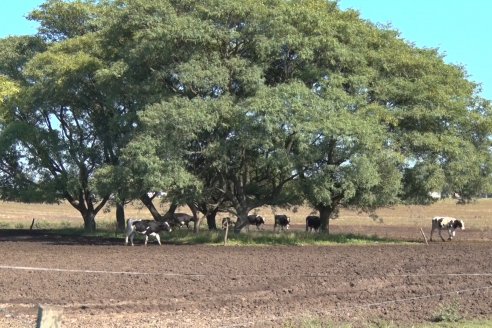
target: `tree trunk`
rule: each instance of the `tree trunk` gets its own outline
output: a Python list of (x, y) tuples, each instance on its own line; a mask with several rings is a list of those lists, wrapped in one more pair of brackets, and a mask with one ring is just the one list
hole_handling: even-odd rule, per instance
[(125, 217), (124, 206), (124, 202), (117, 202), (116, 205), (116, 211), (117, 231), (119, 232), (123, 232), (125, 229)]
[(198, 212), (199, 212), (195, 204), (191, 202), (189, 203), (187, 203), (187, 204), (191, 211), (193, 216), (194, 222), (194, 229), (193, 229), (195, 233), (198, 233), (201, 222), (201, 218), (198, 217)]
[(167, 211), (159, 220), (165, 220), (169, 222), (174, 222), (175, 220), (175, 212), (178, 206), (176, 203), (172, 203)]
[(216, 216), (218, 212), (218, 208), (215, 208), (214, 210), (209, 213), (206, 213), (206, 216), (208, 228), (210, 230), (217, 230), (216, 220)]
[(329, 221), (332, 216), (335, 212), (336, 208), (335, 208), (331, 206), (317, 206), (317, 210), (319, 211), (321, 224), (320, 227), (321, 232), (323, 232), (327, 234), (329, 234)]
[(237, 213), (238, 217), (238, 221), (235, 226), (234, 229), (234, 233), (240, 233), (243, 228), (249, 224), (247, 217), (248, 215), (249, 210), (245, 209), (241, 209), (240, 211), (239, 209)]
[(84, 222), (84, 230), (87, 232), (95, 232), (96, 230), (96, 223), (95, 221), (96, 213), (92, 211), (88, 210), (87, 210), (83, 213), (82, 214)]
[(155, 207), (153, 203), (151, 198), (146, 194), (143, 194), (140, 198), (140, 199), (145, 206), (147, 207), (154, 219), (154, 220), (159, 221), (163, 221), (163, 217), (162, 216)]
[(97, 206), (94, 206), (94, 198), (90, 192), (91, 191), (87, 191), (79, 190), (78, 197), (74, 198), (71, 194), (66, 191), (64, 192), (64, 196), (67, 201), (82, 215), (84, 222), (84, 230), (87, 232), (96, 232), (96, 225), (95, 218), (97, 214), (105, 205), (109, 199), (109, 195), (104, 196), (103, 198)]
[(219, 211), (220, 206), (211, 206), (209, 207), (207, 203), (199, 203), (197, 207), (198, 211), (202, 213), (206, 217), (207, 221), (207, 226), (210, 231), (217, 230), (216, 220), (216, 216)]

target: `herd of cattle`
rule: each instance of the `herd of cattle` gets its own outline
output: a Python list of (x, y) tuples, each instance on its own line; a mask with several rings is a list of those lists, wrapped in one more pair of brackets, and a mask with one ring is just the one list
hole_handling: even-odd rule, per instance
[[(291, 222), (290, 218), (286, 215), (274, 215), (274, 224), (273, 229), (274, 233), (278, 228), (278, 231), (283, 230), (288, 230)], [(321, 225), (321, 221), (319, 216), (307, 216), (306, 219), (306, 231), (318, 231)], [(260, 227), (265, 224), (265, 220), (262, 216), (258, 215), (248, 215), (248, 225), (255, 225), (258, 230), (262, 228)], [(229, 226), (235, 226), (236, 222), (228, 217), (222, 218), (222, 228), (225, 229)]]
[[(145, 236), (145, 245), (147, 245), (149, 235), (154, 237), (161, 246), (159, 233), (163, 231), (171, 232), (173, 228), (180, 228), (185, 226), (190, 229), (190, 222), (196, 223), (194, 217), (188, 214), (182, 213), (176, 213), (170, 222), (165, 221), (161, 222), (153, 220), (141, 220), (127, 219), (125, 246), (130, 242), (133, 247), (133, 240), (136, 234), (140, 234)], [(445, 241), (441, 233), (445, 229), (448, 233), (448, 240), (452, 240), (455, 235), (455, 231), (458, 229), (464, 230), (465, 228), (463, 220), (457, 219), (450, 217), (434, 217), (432, 220), (432, 226), (430, 236), (430, 241), (432, 241), (432, 237), (435, 230), (438, 230), (440, 238)], [(290, 225), (290, 218), (286, 215), (275, 215), (273, 231), (288, 230)], [(321, 220), (319, 216), (311, 215), (306, 217), (305, 222), (305, 226), (306, 232), (318, 231), (321, 225)], [(265, 219), (259, 215), (248, 215), (247, 219), (248, 227), (253, 224), (259, 231), (265, 223)], [(225, 229), (236, 226), (236, 222), (229, 217), (222, 218), (222, 228)]]

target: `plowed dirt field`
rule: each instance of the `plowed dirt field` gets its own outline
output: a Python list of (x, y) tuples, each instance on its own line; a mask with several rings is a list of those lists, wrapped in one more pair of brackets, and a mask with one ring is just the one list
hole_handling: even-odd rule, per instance
[[(365, 327), (371, 324), (383, 322), (405, 327), (413, 324), (429, 322), (443, 309), (450, 309), (466, 319), (492, 318), (492, 242), (485, 232), (462, 231), (452, 242), (412, 243), (403, 245), (272, 247), (252, 247), (188, 245), (184, 246), (151, 244), (145, 248), (140, 241), (135, 247), (124, 247), (122, 239), (63, 238), (50, 236), (0, 233), (0, 327), (35, 327), (38, 303), (56, 307), (63, 313), (63, 327), (295, 327), (309, 320), (333, 324), (348, 323), (353, 327)], [(400, 237), (408, 230), (407, 240), (418, 240), (419, 235), (408, 229), (385, 230), (378, 233)]]

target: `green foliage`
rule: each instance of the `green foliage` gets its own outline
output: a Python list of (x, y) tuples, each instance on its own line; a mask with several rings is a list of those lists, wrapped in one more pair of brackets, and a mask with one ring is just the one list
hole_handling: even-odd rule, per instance
[(6, 77), (0, 75), (0, 105), (4, 102), (6, 98), (10, 96), (10, 97), (13, 96), (19, 92), (20, 90), (19, 86), (14, 82), (10, 80)]
[(461, 321), (463, 318), (463, 314), (459, 304), (457, 300), (456, 300), (451, 303), (446, 305), (440, 304), (439, 308), (433, 316), (432, 321), (437, 322), (455, 323)]

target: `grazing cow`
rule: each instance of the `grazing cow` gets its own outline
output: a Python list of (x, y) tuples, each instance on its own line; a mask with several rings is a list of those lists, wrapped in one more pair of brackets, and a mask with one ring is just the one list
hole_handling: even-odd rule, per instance
[(306, 232), (310, 232), (314, 230), (314, 231), (318, 231), (320, 227), (321, 223), (320, 217), (318, 216), (307, 216), (306, 219)]
[(290, 222), (290, 218), (286, 215), (275, 215), (274, 218), (274, 226), (273, 230), (275, 231), (277, 226), (279, 226), (279, 229), (284, 230), (284, 227), (287, 231), (289, 228)]
[(443, 229), (448, 231), (448, 239), (450, 242), (455, 235), (455, 230), (459, 228), (463, 231), (465, 228), (463, 220), (457, 219), (450, 217), (438, 217), (440, 216), (432, 218), (432, 227), (430, 235), (430, 241), (432, 241), (433, 232), (437, 229), (442, 240), (445, 241), (441, 233)]
[(174, 216), (173, 221), (174, 225), (180, 228), (184, 226), (186, 226), (189, 230), (190, 226), (190, 222), (195, 222), (195, 218), (191, 215), (184, 213), (175, 213)]
[(166, 231), (170, 232), (172, 230), (168, 222), (164, 221), (163, 222), (151, 220), (138, 220), (128, 219), (127, 222), (125, 245), (128, 245), (128, 241), (130, 238), (131, 245), (134, 246), (133, 240), (135, 235), (138, 233), (139, 234), (145, 235), (145, 246), (147, 246), (148, 238), (149, 236), (153, 236), (157, 241), (161, 245), (159, 233), (162, 231)]
[(227, 226), (232, 227), (234, 227), (236, 223), (237, 222), (233, 221), (230, 217), (224, 217), (222, 220), (222, 229), (226, 230)]
[(265, 221), (263, 217), (259, 215), (248, 215), (247, 217), (249, 225), (254, 225), (255, 225), (257, 229), (260, 229), (260, 226), (263, 224), (265, 224)]

